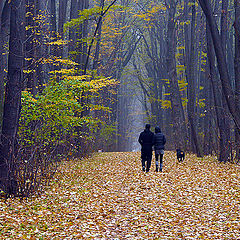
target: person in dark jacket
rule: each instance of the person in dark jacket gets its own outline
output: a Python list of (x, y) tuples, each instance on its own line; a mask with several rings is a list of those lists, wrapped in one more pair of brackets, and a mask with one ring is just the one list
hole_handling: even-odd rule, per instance
[(160, 127), (156, 127), (155, 130), (154, 139), (153, 141), (155, 153), (156, 172), (158, 172), (158, 159), (160, 155), (160, 169), (159, 167), (160, 172), (162, 172), (163, 160), (164, 150), (164, 146), (166, 142), (166, 139), (164, 135), (161, 131)]
[(152, 156), (152, 151), (153, 141), (154, 133), (150, 131), (150, 124), (146, 124), (145, 129), (143, 132), (141, 132), (138, 140), (141, 145), (141, 152), (142, 166), (142, 170), (145, 171), (145, 162), (147, 162), (146, 172), (149, 172), (151, 164)]

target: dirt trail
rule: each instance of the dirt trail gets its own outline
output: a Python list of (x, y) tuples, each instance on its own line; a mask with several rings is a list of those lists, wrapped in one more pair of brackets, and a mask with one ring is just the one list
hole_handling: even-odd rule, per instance
[(76, 162), (67, 162), (62, 165), (54, 180), (47, 190), (41, 197), (28, 200), (21, 202), (17, 200), (0, 201), (0, 218), (1, 228), (0, 239), (7, 239), (7, 237), (15, 239), (136, 239), (240, 239), (240, 192), (239, 188), (240, 172), (240, 167), (232, 164), (220, 164), (211, 157), (202, 159), (187, 155), (183, 163), (177, 164), (175, 153), (167, 152), (164, 156), (164, 165), (162, 173), (155, 173), (154, 161), (149, 173), (143, 173), (141, 170), (139, 153), (99, 153), (88, 159)]

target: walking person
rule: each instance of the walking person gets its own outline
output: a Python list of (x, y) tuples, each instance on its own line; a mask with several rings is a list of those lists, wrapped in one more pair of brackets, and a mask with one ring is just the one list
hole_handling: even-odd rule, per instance
[(163, 163), (164, 147), (166, 140), (165, 136), (161, 131), (160, 127), (155, 127), (155, 131), (153, 143), (154, 144), (155, 156), (156, 172), (158, 172), (158, 159), (159, 157), (160, 164), (159, 171), (162, 172)]
[[(142, 133), (141, 131), (138, 141), (141, 145), (141, 151), (142, 169), (144, 171), (149, 172), (151, 164), (152, 156), (152, 150), (154, 133), (150, 131), (150, 124), (146, 124), (145, 129)], [(147, 167), (145, 164), (147, 161)]]

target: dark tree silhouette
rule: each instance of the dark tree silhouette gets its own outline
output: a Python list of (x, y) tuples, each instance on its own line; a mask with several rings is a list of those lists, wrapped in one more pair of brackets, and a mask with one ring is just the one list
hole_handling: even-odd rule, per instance
[(224, 51), (222, 45), (221, 38), (218, 29), (216, 21), (215, 21), (209, 0), (199, 0), (199, 2), (201, 6), (206, 17), (207, 22), (208, 22), (212, 38), (216, 56), (218, 65), (218, 69), (220, 76), (223, 92), (227, 105), (235, 123), (237, 127), (238, 131), (240, 131), (240, 108), (239, 106), (235, 104), (235, 95), (231, 86), (230, 81), (229, 73), (226, 60), (226, 56), (224, 55)]
[(1, 186), (6, 193), (14, 194), (17, 190), (16, 180), (14, 178), (14, 166), (13, 161), (15, 149), (16, 136), (20, 110), (21, 95), (23, 76), (23, 43), (21, 39), (20, 29), (20, 15), (21, 7), (20, 9), (21, 0), (13, 0), (10, 5), (11, 9), (10, 14), (10, 33), (9, 46), (8, 69), (8, 73), (6, 86), (4, 107), (3, 120), (2, 133), (1, 137), (0, 160), (0, 174)]

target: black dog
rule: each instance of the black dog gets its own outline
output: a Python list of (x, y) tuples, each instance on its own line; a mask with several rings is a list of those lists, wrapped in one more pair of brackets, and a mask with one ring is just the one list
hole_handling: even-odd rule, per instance
[(177, 158), (179, 162), (183, 161), (185, 159), (185, 155), (184, 151), (183, 151), (179, 149), (175, 150), (177, 151)]

